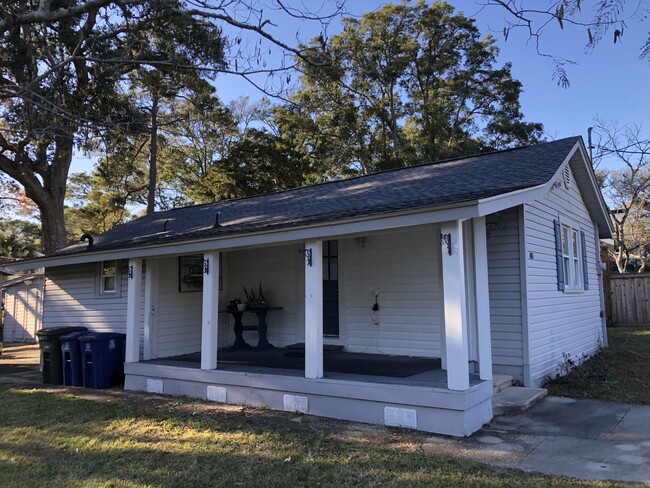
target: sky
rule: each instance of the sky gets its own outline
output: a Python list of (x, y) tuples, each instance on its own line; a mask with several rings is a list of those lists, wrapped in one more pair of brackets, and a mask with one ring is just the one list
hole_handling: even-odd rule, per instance
[[(650, 109), (650, 62), (639, 58), (640, 49), (648, 35), (647, 23), (638, 23), (631, 17), (620, 41), (613, 44), (613, 33), (597, 45), (593, 52), (586, 53), (587, 34), (584, 28), (567, 26), (562, 30), (557, 22), (549, 23), (540, 39), (541, 47), (547, 53), (570, 59), (578, 64), (567, 67), (570, 83), (568, 88), (559, 87), (553, 79), (553, 65), (548, 59), (537, 54), (536, 47), (523, 30), (513, 30), (505, 42), (502, 34), (506, 15), (501, 7), (482, 7), (479, 0), (451, 0), (450, 4), (474, 20), (484, 35), (493, 34), (500, 49), (499, 64), (511, 62), (513, 76), (524, 84), (521, 99), (522, 111), (528, 121), (543, 123), (547, 138), (554, 139), (578, 135), (587, 138), (587, 128), (596, 124), (596, 119), (623, 124), (644, 124), (644, 134), (650, 133), (650, 121), (646, 123)], [(299, 21), (267, 11), (275, 26), (269, 26), (268, 32), (291, 45), (295, 45), (298, 39), (304, 42), (321, 32), (321, 25), (315, 22)], [(217, 94), (224, 102), (243, 96), (249, 96), (251, 100), (261, 99), (263, 94), (237, 76), (222, 75), (216, 80)], [(373, 0), (346, 0), (345, 9), (356, 17), (380, 7), (385, 2)], [(73, 161), (72, 172), (90, 171), (93, 160), (79, 156)], [(340, 32), (340, 22), (333, 20), (326, 31), (329, 36)], [(302, 5), (320, 5), (321, 0), (302, 0)]]

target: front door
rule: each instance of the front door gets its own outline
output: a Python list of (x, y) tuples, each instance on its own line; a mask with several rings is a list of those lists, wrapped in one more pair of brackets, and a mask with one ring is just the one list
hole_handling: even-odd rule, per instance
[(339, 336), (339, 310), (338, 287), (338, 242), (335, 240), (323, 242), (323, 332), (325, 336)]

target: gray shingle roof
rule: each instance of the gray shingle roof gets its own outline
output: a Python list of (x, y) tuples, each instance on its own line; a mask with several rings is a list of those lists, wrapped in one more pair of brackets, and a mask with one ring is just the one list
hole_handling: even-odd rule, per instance
[[(474, 201), (540, 185), (548, 182), (580, 137), (572, 137), (551, 142), (485, 154), (402, 168), (364, 176), (252, 197), (228, 200), (158, 212), (129, 222), (95, 237), (92, 251), (99, 251), (194, 240), (194, 239), (227, 236), (255, 231), (262, 231), (334, 221), (345, 218), (360, 217)], [(76, 254), (89, 250), (86, 242), (61, 249), (56, 255)], [(220, 226), (213, 229), (217, 212)]]

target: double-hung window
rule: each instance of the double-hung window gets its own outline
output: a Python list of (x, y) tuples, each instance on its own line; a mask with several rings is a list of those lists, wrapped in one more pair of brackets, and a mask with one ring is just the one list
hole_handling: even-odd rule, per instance
[(574, 224), (567, 223), (554, 220), (555, 228), (556, 251), (557, 265), (557, 278), (558, 290), (565, 291), (579, 291), (588, 289), (588, 276), (585, 233)]
[(113, 260), (109, 261), (105, 261), (101, 263), (100, 274), (100, 295), (113, 295), (117, 294), (117, 269), (117, 260)]

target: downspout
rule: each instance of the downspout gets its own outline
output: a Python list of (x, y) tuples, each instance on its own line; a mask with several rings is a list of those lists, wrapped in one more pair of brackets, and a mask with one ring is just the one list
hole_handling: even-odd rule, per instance
[[(599, 240), (599, 232), (596, 223), (593, 223), (594, 227), (595, 247), (598, 283), (599, 289), (600, 312), (602, 331), (602, 347), (606, 348), (608, 347), (607, 324), (605, 297), (605, 290), (604, 281), (606, 278), (606, 273), (603, 268), (602, 264)], [(606, 262), (604, 266), (608, 266)]]

